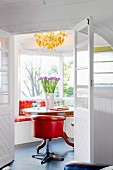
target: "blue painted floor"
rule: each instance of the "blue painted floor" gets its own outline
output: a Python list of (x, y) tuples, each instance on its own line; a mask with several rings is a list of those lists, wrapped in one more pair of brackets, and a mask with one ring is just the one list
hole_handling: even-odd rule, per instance
[[(39, 143), (40, 142), (31, 143), (27, 144), (19, 145), (15, 147), (15, 157), (14, 161), (10, 166), (11, 170), (63, 170), (66, 163), (67, 164), (69, 162), (74, 160), (74, 152), (72, 147), (66, 144), (64, 140), (61, 138), (57, 138), (59, 139), (53, 139), (50, 143), (50, 152), (53, 152), (58, 155), (64, 157), (64, 161), (58, 161), (52, 160), (42, 165), (41, 164), (41, 160), (33, 158), (32, 159), (32, 154), (36, 154), (36, 147)], [(46, 149), (46, 147), (45, 147), (40, 150), (41, 153), (45, 153)]]

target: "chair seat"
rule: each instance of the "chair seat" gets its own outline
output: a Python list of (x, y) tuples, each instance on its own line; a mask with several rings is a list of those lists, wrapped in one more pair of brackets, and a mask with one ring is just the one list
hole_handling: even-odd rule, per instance
[(37, 115), (39, 116), (32, 117), (34, 128), (34, 137), (39, 138), (51, 139), (52, 138), (62, 137), (63, 133), (63, 126), (65, 118), (64, 116), (53, 116), (49, 115), (51, 116), (47, 115)]
[(63, 116), (58, 116), (44, 115), (40, 115), (36, 116), (33, 116), (32, 119), (36, 121), (61, 121), (65, 120), (65, 117)]

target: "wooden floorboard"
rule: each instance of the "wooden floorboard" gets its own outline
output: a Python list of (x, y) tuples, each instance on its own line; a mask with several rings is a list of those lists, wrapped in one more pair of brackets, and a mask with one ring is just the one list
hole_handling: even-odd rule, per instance
[[(74, 160), (74, 155), (73, 148), (71, 146), (67, 145), (63, 139), (53, 139), (50, 143), (50, 152), (53, 152), (58, 155), (64, 157), (64, 161), (57, 161), (53, 160), (46, 163), (42, 165), (41, 164), (41, 160), (40, 160), (33, 158), (32, 159), (32, 154), (36, 154), (36, 147), (38, 143), (36, 142), (27, 144), (19, 145), (15, 147), (15, 155), (14, 162), (10, 165), (11, 169), (12, 170), (62, 170), (64, 169), (64, 165), (68, 163), (69, 162)], [(40, 150), (41, 153), (45, 153), (45, 148), (46, 150), (45, 146), (44, 148)]]

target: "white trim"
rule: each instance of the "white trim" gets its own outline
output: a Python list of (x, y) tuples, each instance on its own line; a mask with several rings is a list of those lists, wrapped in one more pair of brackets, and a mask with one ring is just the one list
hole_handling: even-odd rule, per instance
[(93, 105), (93, 85), (94, 87), (93, 83), (94, 85), (93, 81), (94, 83), (93, 76), (93, 54), (94, 42), (94, 38), (93, 23), (93, 17), (89, 17), (88, 33), (88, 40), (89, 44), (88, 42), (89, 58), (89, 82), (88, 86), (89, 85), (88, 89), (89, 89), (88, 105), (90, 117), (90, 123), (89, 121), (90, 125), (89, 129), (90, 131), (90, 161), (93, 162), (94, 162), (94, 120)]
[(78, 32), (84, 28), (87, 27), (88, 21), (87, 19), (89, 18), (86, 19), (77, 24), (74, 28), (74, 30), (76, 30)]
[(64, 60), (63, 61), (64, 57), (60, 57), (60, 61), (59, 59), (60, 63), (59, 62), (60, 66), (60, 78), (61, 78), (60, 83), (60, 87), (59, 91), (60, 89), (59, 93), (60, 91), (59, 97), (62, 98), (63, 98), (64, 94), (63, 95), (64, 85), (64, 62), (63, 64)]
[(86, 41), (82, 41), (81, 43), (78, 43), (76, 47), (79, 48), (84, 46), (88, 44), (88, 40), (84, 40)]

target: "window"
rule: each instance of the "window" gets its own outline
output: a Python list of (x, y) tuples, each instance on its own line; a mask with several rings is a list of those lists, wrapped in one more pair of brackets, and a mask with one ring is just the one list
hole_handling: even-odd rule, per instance
[[(58, 84), (56, 90), (55, 88), (55, 93), (56, 101), (60, 99), (61, 98), (63, 98), (65, 104), (68, 105), (73, 106), (73, 83), (74, 85), (73, 78), (73, 57), (63, 57), (61, 61), (60, 59), (61, 55), (57, 56), (42, 56), (21, 54), (20, 57), (20, 80), (21, 98), (22, 99), (27, 98), (31, 98), (33, 97), (41, 99), (41, 98), (45, 98), (43, 89), (41, 83), (38, 79), (39, 76), (46, 76), (44, 75), (50, 76), (48, 75), (56, 76), (60, 77), (61, 73), (62, 72), (64, 73), (63, 80), (61, 79)], [(60, 89), (62, 83), (63, 86), (63, 96), (61, 96), (62, 92), (60, 94), (61, 87)], [(59, 67), (63, 64), (63, 68)], [(62, 64), (59, 62), (63, 62)], [(61, 83), (61, 80), (62, 81), (64, 82)], [(64, 70), (62, 71), (61, 69), (62, 69)]]
[(74, 81), (73, 80), (74, 74), (73, 76), (74, 72), (73, 67), (74, 69), (73, 65), (74, 61), (73, 63), (73, 57), (64, 57), (64, 97), (73, 97), (73, 87)]
[[(44, 56), (28, 55), (20, 55), (20, 65), (21, 83), (21, 98), (27, 98), (39, 96), (39, 97), (43, 97), (44, 95), (44, 94), (41, 83), (38, 79), (39, 76), (55, 76), (59, 76), (59, 57), (48, 56)], [(59, 97), (59, 87), (57, 87), (55, 91), (55, 96)]]
[(107, 41), (98, 35), (96, 34), (94, 34), (94, 83), (95, 87), (112, 87), (113, 85), (113, 50), (109, 45)]
[(106, 51), (104, 52), (98, 52), (94, 53), (94, 82), (95, 86), (101, 86), (108, 87), (113, 86), (113, 51)]

